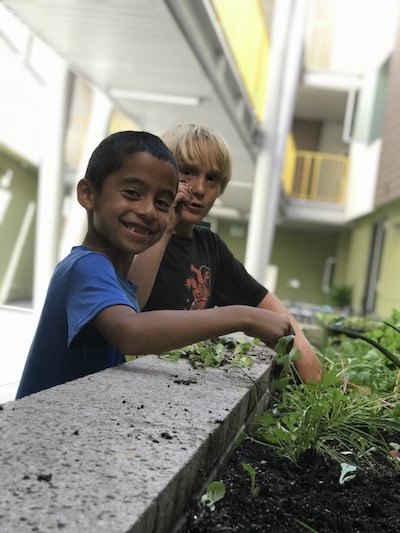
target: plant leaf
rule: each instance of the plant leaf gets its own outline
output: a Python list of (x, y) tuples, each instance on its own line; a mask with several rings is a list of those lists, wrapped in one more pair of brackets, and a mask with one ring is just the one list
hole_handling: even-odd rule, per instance
[(349, 481), (355, 477), (355, 474), (351, 474), (351, 472), (355, 472), (357, 470), (357, 466), (351, 465), (347, 463), (341, 463), (341, 474), (339, 480), (339, 484), (343, 484), (348, 481)]
[(215, 503), (222, 499), (225, 495), (226, 490), (225, 486), (222, 482), (216, 481), (212, 481), (207, 487), (206, 492), (201, 498), (201, 503), (208, 506), (212, 512), (215, 510)]

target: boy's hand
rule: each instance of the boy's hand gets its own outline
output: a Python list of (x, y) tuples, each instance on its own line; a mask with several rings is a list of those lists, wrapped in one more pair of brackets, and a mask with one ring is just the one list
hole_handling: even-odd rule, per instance
[(260, 338), (269, 348), (274, 348), (281, 337), (295, 334), (290, 321), (286, 315), (276, 312), (270, 311), (263, 309), (257, 309), (251, 308), (252, 312), (254, 310), (259, 316), (255, 317), (255, 320), (249, 328), (244, 333), (251, 336)]
[(169, 222), (167, 227), (166, 232), (170, 234), (173, 232), (176, 225), (179, 221), (181, 217), (183, 208), (185, 205), (189, 205), (193, 198), (192, 187), (187, 183), (183, 180), (180, 180), (177, 193), (174, 202), (171, 207), (169, 214)]

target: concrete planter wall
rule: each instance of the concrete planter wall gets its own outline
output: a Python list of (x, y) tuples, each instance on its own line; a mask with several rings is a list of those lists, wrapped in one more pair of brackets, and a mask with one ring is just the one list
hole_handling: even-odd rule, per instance
[(36, 394), (18, 401), (4, 404), (0, 411), (1, 455), (0, 500), (0, 530), (4, 533), (32, 531), (107, 532), (162, 533), (179, 529), (182, 518), (194, 495), (199, 495), (225, 457), (238, 435), (254, 418), (255, 413), (265, 410), (268, 401), (274, 352), (259, 345), (251, 352), (258, 355), (256, 364), (250, 369), (225, 368), (194, 370), (186, 359), (171, 364), (154, 356), (147, 356), (123, 365)]

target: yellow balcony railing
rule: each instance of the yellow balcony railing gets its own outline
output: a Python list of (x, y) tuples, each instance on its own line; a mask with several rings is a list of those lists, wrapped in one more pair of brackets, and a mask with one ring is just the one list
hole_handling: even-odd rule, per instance
[(327, 153), (300, 150), (296, 150), (291, 158), (293, 162), (291, 165), (285, 165), (282, 178), (286, 194), (290, 197), (300, 199), (338, 203), (343, 203), (345, 198), (349, 158), (345, 156)]

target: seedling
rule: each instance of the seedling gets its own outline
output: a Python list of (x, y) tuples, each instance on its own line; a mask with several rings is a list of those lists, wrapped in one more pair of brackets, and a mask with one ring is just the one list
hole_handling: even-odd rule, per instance
[(390, 446), (392, 449), (390, 452), (391, 458), (392, 456), (395, 460), (400, 461), (400, 444), (393, 442), (389, 442)]
[(355, 477), (355, 473), (353, 474), (351, 473), (356, 471), (357, 467), (353, 465), (346, 463), (341, 463), (341, 474), (339, 478), (339, 482), (341, 485), (348, 481), (349, 481)]
[(251, 342), (245, 340), (239, 339), (234, 340), (221, 337), (216, 339), (207, 340), (187, 346), (181, 349), (174, 350), (162, 355), (161, 357), (172, 362), (176, 362), (181, 358), (187, 358), (193, 367), (197, 368), (210, 367), (217, 367), (225, 365), (238, 366), (244, 368), (254, 366), (254, 359), (248, 353), (253, 346), (260, 343), (260, 339), (255, 339)]
[(212, 481), (207, 487), (205, 494), (201, 498), (201, 503), (208, 506), (211, 511), (215, 511), (215, 503), (221, 500), (225, 495), (226, 490), (225, 486), (222, 482), (216, 481)]
[(242, 463), (242, 468), (249, 473), (251, 480), (251, 493), (253, 497), (255, 497), (259, 494), (260, 490), (260, 486), (256, 485), (256, 479), (255, 481), (256, 476), (256, 472), (254, 468), (250, 465), (246, 463)]

